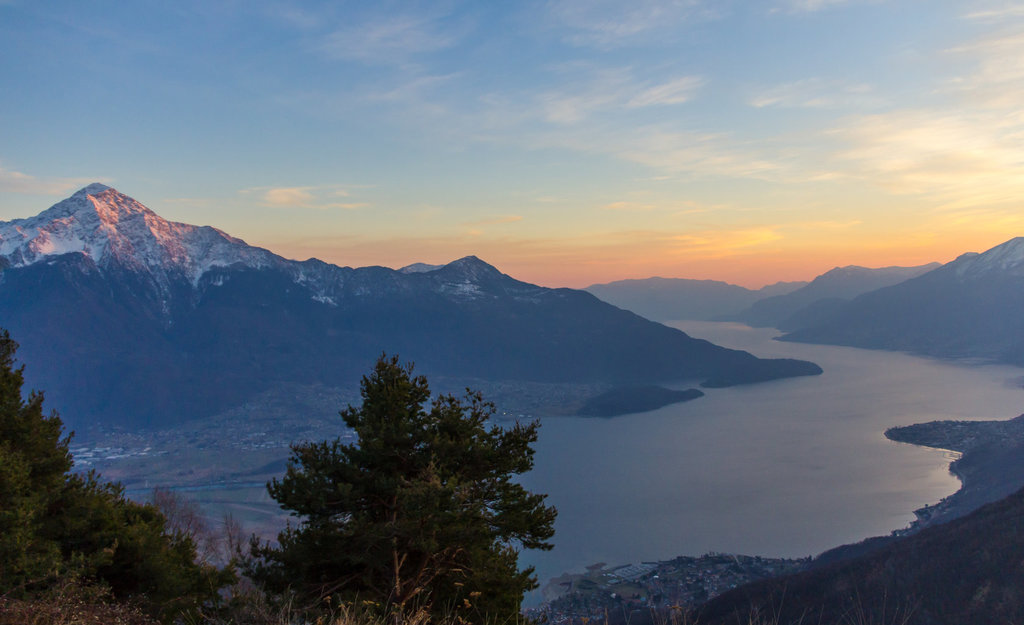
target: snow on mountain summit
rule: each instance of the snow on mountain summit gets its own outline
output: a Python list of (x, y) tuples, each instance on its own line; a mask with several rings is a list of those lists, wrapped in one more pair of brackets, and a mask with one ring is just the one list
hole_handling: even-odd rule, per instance
[(100, 183), (93, 183), (34, 217), (0, 223), (0, 253), (13, 267), (26, 266), (63, 254), (82, 252), (102, 268), (118, 265), (151, 274), (161, 283), (174, 273), (194, 283), (210, 268), (241, 263), (248, 266), (261, 267), (277, 263), (280, 259), (266, 250), (249, 246), (244, 242), (210, 226), (197, 226), (167, 221), (134, 199)]
[(105, 185), (94, 182), (33, 217), (0, 222), (0, 262), (0, 267), (21, 268), (75, 254), (89, 258), (100, 271), (113, 276), (128, 272), (152, 287), (151, 295), (162, 307), (162, 313), (169, 315), (179, 287), (184, 284), (202, 292), (206, 283), (219, 288), (229, 276), (217, 275), (204, 282), (202, 277), (214, 268), (278, 269), (319, 303), (336, 306), (346, 297), (373, 297), (389, 291), (415, 292), (421, 290), (460, 300), (502, 296), (531, 297), (543, 288), (514, 280), (473, 255), (439, 266), (415, 265), (400, 272), (377, 267), (355, 270), (311, 259), (303, 262), (288, 260), (208, 226), (198, 226), (168, 221), (131, 197)]
[(1024, 237), (1016, 237), (979, 254), (963, 255), (950, 264), (955, 267), (956, 274), (962, 277), (975, 277), (993, 274), (999, 274), (1017, 276), (1024, 276)]

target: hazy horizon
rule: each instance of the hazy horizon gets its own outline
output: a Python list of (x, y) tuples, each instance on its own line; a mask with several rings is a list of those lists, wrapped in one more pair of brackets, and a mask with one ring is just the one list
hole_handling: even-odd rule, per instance
[(501, 5), (464, 2), (341, 4), (328, 2), (174, 3), (92, 3), (0, 1), (0, 82), (0, 221), (34, 214), (95, 179), (113, 185), (172, 221), (211, 225), (282, 255), (353, 266), (440, 263), (474, 253), (523, 280), (549, 286), (573, 286), (650, 276), (716, 279), (752, 288), (780, 280), (807, 280), (835, 266), (913, 266), (990, 248), (1024, 231), (1017, 200), (1024, 191), (1024, 120), (1019, 113), (1024, 95), (1024, 9), (1019, 3), (898, 0), (776, 0), (755, 4), (693, 0), (621, 3), (556, 0)]
[[(660, 279), (708, 280), (724, 282), (729, 282), (715, 278), (702, 277), (698, 276), (671, 276), (656, 274), (644, 276), (629, 276), (612, 280), (611, 279), (601, 282), (569, 287), (582, 289), (591, 286), (597, 286), (601, 284), (633, 280)], [(819, 274), (814, 274), (802, 279), (792, 280), (785, 280), (781, 279), (777, 280), (768, 279), (764, 282), (751, 285), (739, 285), (749, 289), (755, 291), (761, 288), (787, 283), (797, 283), (801, 282), (808, 283), (817, 277), (834, 269), (838, 269), (855, 266), (865, 268), (864, 266), (852, 265), (835, 265), (823, 271)], [(470, 253), (465, 256), (457, 257), (446, 260), (442, 260), (436, 263), (427, 263), (420, 261), (415, 261), (404, 264), (381, 265), (396, 270), (419, 265), (428, 267), (432, 266), (439, 267), (462, 258), (473, 256), (480, 258), (486, 262), (489, 262), (487, 258), (475, 253)], [(876, 267), (865, 267), (868, 269), (887, 269), (900, 268), (897, 266), (880, 266)], [(555, 288), (567, 285), (553, 284), (542, 284), (540, 285)], [(273, 249), (269, 249), (270, 252), (275, 253), (286, 258), (288, 258), (285, 254), (281, 254)], [(18, 219), (31, 217), (35, 215), (24, 215), (24, 216), (11, 218)], [(307, 261), (307, 258), (291, 258), (291, 260)], [(927, 263), (923, 263), (916, 266), (922, 266), (930, 264), (934, 264), (935, 260)], [(210, 225), (216, 227), (216, 224), (208, 223), (190, 225)], [(116, 192), (122, 193), (119, 189), (112, 187)], [(104, 184), (102, 183), (90, 183), (93, 184)], [(334, 263), (343, 265), (345, 263)], [(518, 279), (519, 276), (512, 275)], [(231, 235), (233, 233), (229, 232), (227, 234)], [(41, 209), (40, 212), (47, 209)], [(308, 257), (310, 259), (317, 257)], [(321, 258), (318, 260), (325, 260)]]

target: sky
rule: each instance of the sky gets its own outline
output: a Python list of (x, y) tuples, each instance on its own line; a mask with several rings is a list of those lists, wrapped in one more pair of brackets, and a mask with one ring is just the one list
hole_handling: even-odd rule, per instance
[(173, 221), (209, 225), (290, 258), (314, 258), (349, 266), (443, 263), (473, 253), (517, 278), (548, 286), (577, 286), (651, 276), (716, 279), (752, 287), (783, 280), (807, 280), (836, 266), (914, 265), (984, 251), (1024, 231), (1024, 2), (916, 0), (606, 0), (375, 2), (12, 0), (0, 0), (0, 221), (34, 215), (94, 180), (110, 184)]

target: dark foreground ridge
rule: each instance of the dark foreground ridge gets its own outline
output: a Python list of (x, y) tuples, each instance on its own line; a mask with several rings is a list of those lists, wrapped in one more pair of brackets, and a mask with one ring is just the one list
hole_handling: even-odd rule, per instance
[(1024, 489), (1002, 500), (987, 505), (966, 516), (895, 541), (872, 554), (789, 576), (755, 583), (726, 593), (705, 605), (696, 616), (701, 625), (746, 625), (750, 623), (771, 623), (775, 625), (861, 623), (901, 623), (907, 625), (983, 625), (1024, 622)]

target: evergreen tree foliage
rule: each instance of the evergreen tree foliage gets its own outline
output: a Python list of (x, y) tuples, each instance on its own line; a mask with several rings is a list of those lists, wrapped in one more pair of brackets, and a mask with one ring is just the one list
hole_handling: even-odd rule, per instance
[(93, 471), (85, 475), (71, 474), (72, 460), (61, 420), (56, 413), (43, 414), (43, 393), (33, 392), (22, 398), (23, 367), (14, 366), (17, 345), (5, 330), (0, 330), (0, 596), (15, 598), (36, 598), (73, 579), (106, 587), (116, 599), (129, 600), (168, 621), (217, 599), (217, 590), (234, 579), (233, 573), (197, 563), (195, 544), (188, 535), (167, 531), (164, 517), (154, 506), (137, 504), (125, 498), (122, 486), (101, 481)]
[(32, 392), (26, 400), (22, 398), (23, 368), (15, 366), (16, 344), (5, 330), (0, 330), (0, 593), (26, 589), (46, 579), (59, 567), (61, 560), (59, 545), (39, 531), (46, 520), (46, 511), (62, 491), (66, 474), (72, 466), (67, 437), (62, 437), (63, 426), (57, 414), (45, 415), (43, 411), (43, 394)]
[(362, 406), (349, 407), (340, 414), (359, 439), (352, 445), (337, 440), (294, 445), (286, 476), (267, 485), (272, 497), (302, 521), (279, 534), (279, 547), (253, 542), (252, 575), (270, 591), (295, 592), (314, 603), (332, 597), (376, 601), (398, 615), (414, 607), (449, 617), (457, 616), (473, 623), (517, 614), (524, 592), (537, 586), (532, 568), (520, 571), (517, 562), (518, 549), (550, 549), (556, 510), (544, 504), (545, 496), (528, 492), (514, 477), (532, 469), (538, 423), (507, 428), (486, 425), (495, 408), (471, 390), (461, 399), (446, 394), (431, 401), (427, 380), (393, 358), (382, 356), (361, 383)]

